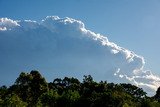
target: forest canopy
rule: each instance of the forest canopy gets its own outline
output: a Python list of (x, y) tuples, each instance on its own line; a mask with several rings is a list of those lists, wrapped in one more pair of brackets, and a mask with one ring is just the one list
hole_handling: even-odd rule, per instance
[(96, 106), (103, 107), (160, 107), (160, 88), (158, 88), (156, 93), (155, 95), (151, 97), (147, 96), (147, 94), (143, 89), (131, 84), (123, 83), (116, 84), (114, 83), (109, 83), (106, 81), (102, 81), (98, 82), (94, 81), (92, 76), (90, 75), (84, 75), (83, 80), (84, 81), (80, 81), (76, 78), (72, 77), (56, 78), (51, 82), (48, 83), (45, 79), (39, 72), (39, 71), (34, 70), (29, 73), (21, 72), (17, 79), (16, 79), (14, 84), (8, 87), (4, 86), (6, 85), (0, 87), (0, 106), (9, 107), (64, 107), (98, 107)]

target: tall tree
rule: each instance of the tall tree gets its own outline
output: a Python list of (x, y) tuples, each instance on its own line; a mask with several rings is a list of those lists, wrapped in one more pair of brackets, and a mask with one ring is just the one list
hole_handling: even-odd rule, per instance
[(33, 72), (32, 70), (29, 74), (27, 73), (22, 72), (20, 75), (16, 80), (15, 85), (16, 85), (18, 89), (17, 94), (19, 94), (21, 98), (25, 101), (29, 102), (33, 105), (37, 103), (39, 97), (48, 90), (47, 82), (46, 81), (41, 75), (39, 72), (34, 70)]

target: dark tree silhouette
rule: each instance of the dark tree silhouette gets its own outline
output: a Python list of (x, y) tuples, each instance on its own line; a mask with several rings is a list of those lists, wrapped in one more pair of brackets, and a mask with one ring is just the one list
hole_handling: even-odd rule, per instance
[(140, 88), (136, 86), (129, 84), (122, 83), (120, 84), (108, 83), (105, 81), (98, 82), (94, 81), (91, 75), (84, 76), (83, 80), (81, 83), (77, 78), (69, 77), (64, 77), (63, 79), (59, 78), (54, 79), (53, 82), (47, 83), (46, 81), (39, 72), (39, 71), (34, 70), (29, 73), (22, 72), (16, 80), (14, 84), (8, 88), (5, 86), (1, 86), (0, 89), (0, 107), (99, 107), (152, 107), (160, 107), (160, 87), (158, 88), (155, 96), (151, 97), (147, 97), (145, 92)]

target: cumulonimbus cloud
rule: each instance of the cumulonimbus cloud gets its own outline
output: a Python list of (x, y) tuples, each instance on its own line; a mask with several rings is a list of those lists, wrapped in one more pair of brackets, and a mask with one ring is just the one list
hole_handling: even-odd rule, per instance
[(98, 80), (107, 80), (111, 82), (128, 82), (136, 85), (145, 89), (149, 93), (155, 91), (159, 87), (160, 81), (160, 77), (156, 76), (150, 71), (146, 71), (143, 69), (145, 64), (144, 58), (127, 49), (121, 47), (114, 43), (109, 41), (107, 37), (100, 34), (98, 34), (86, 29), (84, 23), (80, 21), (70, 18), (60, 18), (57, 16), (48, 16), (40, 22), (33, 21), (29, 20), (19, 21), (15, 21), (11, 19), (5, 18), (0, 18), (0, 66), (0, 71), (1, 75), (0, 76), (2, 83), (6, 77), (7, 79), (7, 73), (14, 73), (18, 70), (28, 70), (28, 68), (32, 69), (32, 68), (41, 70), (50, 71), (42, 74), (46, 74), (48, 78), (52, 78), (50, 74), (58, 75), (81, 76), (86, 74), (90, 74), (94, 76)]

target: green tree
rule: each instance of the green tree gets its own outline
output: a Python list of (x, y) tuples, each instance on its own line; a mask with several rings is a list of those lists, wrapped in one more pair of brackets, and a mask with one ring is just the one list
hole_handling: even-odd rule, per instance
[(3, 86), (1, 86), (0, 89), (0, 98), (1, 100), (5, 97), (5, 93), (6, 94), (8, 89), (7, 88), (5, 85)]
[(63, 93), (59, 99), (58, 100), (58, 106), (61, 107), (75, 107), (76, 102), (79, 100), (80, 96), (78, 92), (79, 91), (66, 90), (68, 91), (63, 92)]
[(39, 72), (34, 70), (35, 71), (31, 71), (30, 74), (22, 72), (18, 78), (17, 78), (14, 86), (17, 88), (16, 91), (16, 92), (23, 100), (24, 101), (28, 102), (29, 103), (31, 104), (29, 105), (35, 105), (37, 103), (38, 99), (41, 95), (47, 91), (48, 91), (48, 88), (47, 83), (44, 78), (43, 78)]
[(65, 88), (66, 88), (73, 91), (80, 91), (80, 81), (77, 79), (72, 77), (72, 78), (65, 77), (62, 81), (63, 85), (64, 83)]
[(13, 85), (8, 88), (5, 86), (0, 87), (0, 107), (34, 107), (88, 107), (140, 107), (160, 107), (160, 87), (156, 90), (156, 95), (152, 97), (148, 97), (146, 96), (146, 92), (143, 91), (143, 89), (133, 85), (129, 84), (124, 84), (126, 83), (121, 84), (107, 83), (106, 81), (102, 81), (98, 83), (94, 81), (91, 75), (85, 76), (84, 77), (83, 82), (81, 82), (76, 78), (70, 77), (72, 78), (66, 77), (62, 78), (56, 78), (53, 82), (47, 83), (45, 80), (38, 71), (33, 70), (29, 73), (22, 72), (16, 80), (16, 81)]
[(43, 107), (57, 107), (57, 101), (59, 97), (58, 93), (54, 90), (51, 90), (47, 92), (42, 94), (39, 99)]
[(160, 87), (158, 87), (158, 88), (154, 97), (154, 98), (160, 102)]
[(6, 97), (3, 102), (2, 104), (1, 102), (1, 106), (4, 107), (26, 107), (27, 105), (28, 104), (24, 102), (15, 94), (11, 94), (7, 96)]
[(120, 84), (123, 88), (125, 92), (126, 92), (134, 97), (135, 97), (136, 100), (140, 100), (146, 96), (146, 92), (143, 91), (143, 89), (131, 84)]

